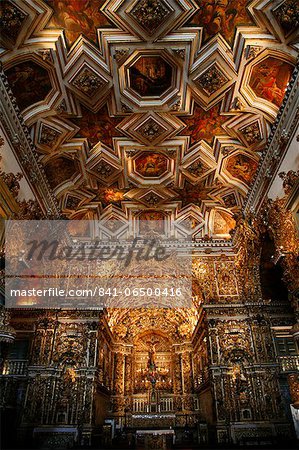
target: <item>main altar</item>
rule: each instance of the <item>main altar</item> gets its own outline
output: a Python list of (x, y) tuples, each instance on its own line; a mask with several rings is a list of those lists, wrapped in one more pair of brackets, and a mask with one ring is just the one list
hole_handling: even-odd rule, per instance
[(175, 444), (175, 433), (173, 429), (163, 429), (159, 430), (136, 430), (136, 446), (138, 450), (138, 448), (151, 449), (155, 449), (164, 450), (170, 447)]

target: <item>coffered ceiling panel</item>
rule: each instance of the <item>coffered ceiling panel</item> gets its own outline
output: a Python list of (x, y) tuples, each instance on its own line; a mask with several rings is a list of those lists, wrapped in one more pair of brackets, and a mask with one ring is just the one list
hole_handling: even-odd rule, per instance
[(1, 28), (1, 59), (8, 81), (30, 133), (46, 175), (63, 213), (69, 218), (117, 218), (122, 221), (148, 218), (167, 221), (177, 219), (183, 234), (226, 240), (235, 225), (234, 216), (241, 208), (263, 153), (270, 129), (282, 102), (298, 53), (298, 13), (295, 0), (224, 0), (220, 2), (205, 0), (102, 0), (6, 0), (2, 2)]

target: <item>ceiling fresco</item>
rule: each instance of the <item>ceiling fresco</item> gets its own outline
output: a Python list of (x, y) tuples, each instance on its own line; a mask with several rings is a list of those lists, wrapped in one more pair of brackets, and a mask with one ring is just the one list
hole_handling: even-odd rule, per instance
[(195, 14), (190, 21), (190, 25), (197, 25), (204, 28), (204, 39), (205, 41), (219, 33), (231, 44), (233, 41), (237, 26), (242, 25), (251, 25), (254, 23), (248, 11), (247, 7), (250, 2), (246, 0), (196, 0), (199, 10)]
[(29, 60), (16, 65), (7, 70), (6, 74), (11, 88), (21, 110), (22, 110), (31, 105), (43, 101), (50, 92), (52, 87), (49, 75), (46, 69), (32, 61)]
[(81, 106), (81, 111), (80, 118), (73, 119), (74, 124), (79, 128), (77, 136), (79, 137), (86, 138), (91, 145), (96, 145), (99, 141), (110, 147), (113, 147), (113, 137), (119, 136), (121, 135), (120, 131), (116, 127), (121, 121), (121, 119), (109, 115), (108, 108), (106, 104), (96, 113), (92, 112), (87, 108)]
[(67, 45), (71, 46), (77, 39), (82, 34), (95, 43), (97, 42), (97, 28), (113, 25), (101, 11), (101, 7), (105, 4), (106, 0), (46, 0), (46, 2), (54, 12), (47, 26), (50, 29), (54, 28), (59, 28), (63, 29)]
[(256, 95), (258, 97), (262, 98), (271, 102), (278, 106), (282, 103), (286, 88), (292, 72), (292, 66), (289, 64), (276, 58), (268, 57), (262, 61), (253, 68), (252, 74), (249, 85)]
[(228, 239), (253, 179), (271, 128), (283, 99), (298, 53), (298, 15), (295, 0), (144, 0), (138, 1), (62, 0), (8, 0), (1, 3), (0, 24), (2, 28), (0, 58), (9, 83), (29, 131), (41, 164), (63, 214), (70, 218), (96, 218), (142, 221), (146, 218), (153, 220), (178, 220), (197, 238)]
[(220, 111), (220, 105), (216, 105), (208, 110), (207, 111), (195, 104), (194, 106), (193, 113), (190, 117), (182, 117), (185, 127), (181, 134), (184, 135), (190, 136), (190, 143), (191, 145), (201, 140), (204, 140), (211, 143), (215, 135), (220, 135), (225, 134), (222, 124), (227, 121), (227, 117), (222, 115)]
[(170, 65), (160, 56), (148, 55), (150, 56), (142, 56), (129, 68), (130, 87), (142, 97), (158, 97), (160, 96), (171, 87), (172, 69)]
[(134, 163), (135, 167), (135, 171), (140, 175), (145, 178), (154, 178), (159, 177), (167, 171), (168, 167), (168, 159), (162, 154), (150, 152), (141, 153), (135, 160)]
[(1, 6), (1, 15), (0, 19), (1, 27), (1, 31), (2, 33), (10, 44), (14, 45), (18, 36), (20, 31), (20, 27), (23, 26), (24, 22), (26, 19), (27, 15), (25, 12), (18, 8), (16, 4), (12, 4), (9, 0), (3, 0)]
[(240, 153), (232, 156), (227, 159), (226, 168), (227, 170), (232, 176), (249, 185), (256, 170), (258, 165), (257, 161), (244, 154)]
[(59, 158), (49, 160), (49, 161), (45, 166), (45, 172), (49, 181), (50, 185), (53, 189), (60, 185), (62, 183), (77, 175), (78, 173), (78, 168), (76, 162), (70, 159), (63, 157), (57, 157)]

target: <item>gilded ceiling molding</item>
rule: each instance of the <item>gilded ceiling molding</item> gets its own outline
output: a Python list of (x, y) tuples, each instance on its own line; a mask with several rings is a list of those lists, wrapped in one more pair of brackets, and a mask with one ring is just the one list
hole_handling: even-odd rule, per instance
[(20, 113), (17, 103), (10, 88), (5, 75), (1, 67), (0, 78), (0, 89), (2, 101), (0, 104), (0, 118), (3, 129), (14, 150), (15, 156), (20, 165), (29, 184), (39, 203), (44, 214), (48, 217), (57, 218), (61, 217), (58, 203), (52, 192), (46, 177), (42, 166), (38, 161), (37, 155), (31, 140), (29, 132)]
[(250, 211), (258, 212), (264, 201), (270, 188), (271, 182), (277, 174), (281, 163), (288, 150), (288, 143), (290, 143), (297, 127), (299, 118), (299, 64), (297, 63), (286, 91), (284, 99), (270, 133), (267, 145), (261, 157), (258, 168), (254, 177), (254, 180), (248, 193), (244, 204), (243, 211), (245, 215)]

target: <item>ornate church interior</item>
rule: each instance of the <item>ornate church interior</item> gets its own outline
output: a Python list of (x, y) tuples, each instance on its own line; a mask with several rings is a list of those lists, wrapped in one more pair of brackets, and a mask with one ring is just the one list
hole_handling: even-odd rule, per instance
[[(81, 223), (101, 221), (139, 228), (146, 221), (156, 222), (165, 236), (174, 222), (192, 254), (190, 307), (150, 308), (144, 303), (141, 307), (67, 308), (35, 308), (25, 299), (20, 307), (6, 307), (5, 274), (5, 232), (1, 224), (0, 342), (1, 424), (3, 449), (135, 449), (297, 448), (299, 434), (299, 2), (295, 0), (2, 0), (0, 6), (1, 45), (0, 52), (0, 206), (1, 222), (59, 220)], [(172, 246), (177, 236), (169, 236), (167, 245)]]

